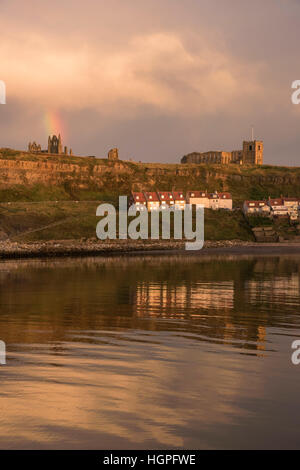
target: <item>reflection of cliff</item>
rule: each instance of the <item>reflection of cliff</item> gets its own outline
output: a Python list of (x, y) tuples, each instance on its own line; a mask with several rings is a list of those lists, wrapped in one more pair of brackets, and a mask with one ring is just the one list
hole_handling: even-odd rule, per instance
[[(32, 261), (8, 261), (0, 264), (0, 337), (11, 343), (42, 341), (65, 341), (67, 330), (105, 331), (104, 337), (115, 335), (125, 330), (134, 330), (179, 331), (183, 334), (192, 334), (195, 340), (227, 343), (246, 349), (265, 349), (268, 338), (268, 328), (285, 321), (284, 312), (295, 311), (300, 308), (299, 260), (290, 258), (256, 258), (242, 259), (193, 256), (186, 258), (178, 256), (137, 256), (108, 258)], [(296, 316), (289, 317), (289, 323), (296, 323)]]

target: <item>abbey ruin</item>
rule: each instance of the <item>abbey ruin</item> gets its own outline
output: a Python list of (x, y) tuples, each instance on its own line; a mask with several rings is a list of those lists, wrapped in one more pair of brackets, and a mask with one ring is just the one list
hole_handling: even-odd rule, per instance
[(210, 151), (202, 153), (198, 152), (194, 152), (186, 155), (181, 159), (181, 164), (188, 163), (208, 163), (231, 164), (238, 164), (263, 165), (263, 156), (264, 146), (263, 141), (252, 140), (250, 141), (243, 141), (243, 150), (234, 150), (229, 152), (225, 151)]
[(60, 155), (73, 155), (72, 149), (68, 150), (67, 145), (66, 147), (65, 145), (63, 149), (62, 141), (60, 133), (59, 136), (54, 135), (48, 137), (48, 146), (47, 150), (43, 150), (41, 149), (41, 145), (36, 143), (35, 141), (33, 142), (29, 142), (28, 147), (28, 152), (33, 153), (44, 153)]

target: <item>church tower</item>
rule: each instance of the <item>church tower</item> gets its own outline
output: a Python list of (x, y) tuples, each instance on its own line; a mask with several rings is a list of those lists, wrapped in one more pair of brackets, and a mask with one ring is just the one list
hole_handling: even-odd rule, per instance
[(264, 164), (263, 163), (263, 156), (264, 146), (263, 141), (251, 140), (253, 141), (244, 141), (243, 144), (243, 164), (260, 165)]

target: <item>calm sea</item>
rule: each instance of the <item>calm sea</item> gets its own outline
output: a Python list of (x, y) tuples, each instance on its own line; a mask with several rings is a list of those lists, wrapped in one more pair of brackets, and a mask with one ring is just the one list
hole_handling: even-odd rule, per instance
[(300, 448), (300, 366), (291, 364), (292, 342), (300, 337), (300, 256), (253, 257), (213, 256), (172, 256), (167, 255), (74, 259), (64, 260), (4, 261), (0, 263), (0, 339), (7, 343), (7, 365), (0, 365), (0, 449), (120, 449), (187, 448), (212, 449), (235, 448)]

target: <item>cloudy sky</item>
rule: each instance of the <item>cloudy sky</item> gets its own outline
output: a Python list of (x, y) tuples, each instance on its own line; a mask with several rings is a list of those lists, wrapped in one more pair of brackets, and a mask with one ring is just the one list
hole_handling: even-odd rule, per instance
[(241, 140), (250, 138), (253, 125), (256, 138), (265, 140), (265, 163), (300, 165), (300, 107), (291, 103), (291, 83), (300, 77), (300, 0), (109, 0), (0, 0), (0, 79), (5, 81), (7, 89), (7, 105), (0, 105), (0, 147), (26, 148), (29, 140), (36, 140), (46, 148), (48, 133), (61, 131), (64, 143), (72, 146), (75, 154), (105, 156), (109, 148), (118, 146), (121, 158), (145, 161), (177, 162), (185, 153), (218, 149), (231, 150), (241, 148)]

